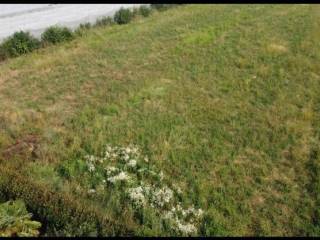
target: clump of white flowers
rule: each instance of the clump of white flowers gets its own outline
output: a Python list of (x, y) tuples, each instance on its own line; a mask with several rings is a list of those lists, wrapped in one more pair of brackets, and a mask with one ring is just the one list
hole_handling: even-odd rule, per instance
[[(197, 232), (197, 230), (194, 223), (199, 221), (200, 220), (203, 214), (203, 210), (201, 209), (196, 209), (192, 206), (186, 209), (182, 208), (180, 204), (175, 205), (177, 206), (171, 208), (171, 210), (167, 211), (164, 216), (164, 218), (170, 221), (172, 225), (173, 229), (174, 227), (177, 232), (179, 232), (184, 235), (188, 235), (193, 234)], [(186, 219), (190, 219), (187, 222)]]
[(146, 199), (144, 195), (144, 191), (142, 187), (141, 186), (137, 187), (128, 189), (128, 195), (129, 197), (135, 205), (141, 207), (145, 205), (146, 201)]
[(196, 232), (197, 230), (194, 224), (188, 223), (185, 224), (181, 223), (179, 219), (176, 219), (176, 226), (177, 230), (181, 232), (181, 233), (185, 235), (189, 235)]
[(136, 160), (133, 159), (131, 160), (126, 164), (129, 166), (134, 168), (134, 166), (135, 168), (137, 163)]
[(157, 206), (162, 207), (166, 204), (170, 203), (173, 197), (173, 192), (170, 188), (166, 187), (164, 187), (160, 189), (156, 189), (153, 194), (152, 199), (153, 204), (155, 204)]
[[(137, 146), (131, 145), (124, 147), (106, 145), (100, 156), (89, 155), (85, 156), (87, 167), (92, 176), (96, 175), (104, 178), (99, 186), (114, 187), (117, 182), (126, 182), (121, 191), (125, 191), (128, 201), (130, 201), (135, 209), (138, 209), (150, 207), (164, 221), (168, 221), (173, 231), (182, 235), (193, 235), (197, 233), (199, 224), (203, 214), (203, 210), (197, 209), (193, 206), (183, 209), (177, 197), (182, 195), (182, 191), (179, 186), (173, 184), (173, 189), (164, 183), (165, 177), (164, 173), (156, 169), (150, 165), (150, 159), (146, 156), (142, 156), (140, 149)], [(87, 191), (92, 194), (96, 192), (94, 188)], [(107, 185), (105, 183), (113, 183)]]
[(97, 192), (96, 191), (95, 189), (89, 189), (88, 192), (89, 194), (93, 194)]
[(109, 175), (115, 172), (118, 172), (120, 170), (118, 168), (111, 166), (106, 167), (105, 169), (107, 173), (107, 175)]
[(95, 171), (95, 167), (93, 163), (89, 162), (88, 164), (87, 162), (89, 172), (94, 172)]
[(129, 177), (126, 172), (121, 172), (117, 175), (112, 177), (109, 177), (107, 180), (112, 183), (114, 183), (118, 181), (126, 181), (130, 179), (130, 175)]

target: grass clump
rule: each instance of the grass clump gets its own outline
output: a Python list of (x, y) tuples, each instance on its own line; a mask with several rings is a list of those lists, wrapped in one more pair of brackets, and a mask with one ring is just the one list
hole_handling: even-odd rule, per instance
[(102, 17), (97, 19), (94, 25), (95, 26), (99, 27), (101, 26), (105, 26), (114, 24), (113, 18), (109, 16), (107, 17)]
[(88, 23), (84, 23), (80, 24), (78, 28), (74, 31), (75, 35), (77, 35), (81, 36), (87, 31), (93, 27), (93, 25), (91, 23), (87, 22)]
[[(43, 32), (41, 36), (41, 39), (44, 44), (48, 43), (51, 44), (56, 44), (61, 42), (73, 40), (74, 36), (71, 30), (66, 27), (55, 26), (51, 26), (53, 27), (50, 27)], [(86, 27), (88, 26), (84, 25), (81, 27), (86, 26)]]
[(86, 29), (87, 30), (91, 28), (92, 26), (93, 25), (89, 22), (85, 23), (83, 23), (79, 25), (79, 28), (82, 29)]
[(4, 59), (10, 57), (15, 57), (31, 52), (36, 49), (40, 47), (40, 41), (34, 37), (28, 32), (26, 32), (20, 31), (15, 33), (10, 37), (5, 40), (0, 46), (0, 59)]
[(120, 25), (129, 23), (132, 19), (134, 15), (133, 16), (133, 12), (130, 9), (120, 8), (121, 9), (117, 11), (114, 16), (114, 21), (119, 24), (120, 24)]
[(34, 237), (39, 235), (39, 228), (41, 227), (41, 223), (36, 221), (31, 220), (32, 214), (27, 211), (24, 203), (21, 199), (16, 201), (10, 201), (0, 204), (0, 237), (12, 237), (16, 236), (21, 237)]
[[(106, 145), (101, 155), (85, 155), (83, 159), (71, 162), (67, 162), (63, 165), (59, 167), (59, 174), (66, 179), (81, 179), (81, 189), (97, 199), (108, 199), (111, 195), (119, 203), (124, 206), (131, 206), (135, 215), (140, 222), (148, 222), (152, 225), (157, 225), (160, 230), (157, 234), (164, 234), (164, 230), (173, 235), (180, 235), (185, 236), (196, 235), (199, 230), (204, 212), (199, 208), (195, 208), (193, 204), (188, 206), (182, 203), (183, 193), (178, 185), (170, 183), (162, 171), (160, 171), (152, 164), (147, 156), (142, 154), (141, 150), (138, 146), (130, 145), (122, 147), (118, 146)], [(146, 231), (148, 227), (146, 225), (143, 230)], [(152, 231), (155, 229), (150, 229), (147, 231)]]

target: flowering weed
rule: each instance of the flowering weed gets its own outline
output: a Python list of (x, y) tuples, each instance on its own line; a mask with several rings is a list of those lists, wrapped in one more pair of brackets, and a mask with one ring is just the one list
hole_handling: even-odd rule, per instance
[(198, 228), (202, 218), (203, 213), (203, 209), (196, 209), (192, 206), (187, 208), (182, 207), (181, 203), (182, 191), (178, 188), (170, 188), (166, 182), (167, 180), (163, 172), (154, 167), (148, 157), (142, 154), (140, 148), (134, 145), (124, 146), (126, 147), (106, 145), (100, 155), (85, 155), (83, 160), (86, 164), (84, 171), (78, 173), (83, 181), (85, 176), (87, 184), (83, 186), (89, 194), (93, 196), (96, 194), (105, 195), (106, 193), (119, 196), (124, 196), (122, 200), (131, 204), (134, 211), (140, 214), (147, 209), (153, 212), (155, 216), (161, 219), (162, 223), (169, 226), (172, 232), (179, 235), (193, 235), (198, 233)]

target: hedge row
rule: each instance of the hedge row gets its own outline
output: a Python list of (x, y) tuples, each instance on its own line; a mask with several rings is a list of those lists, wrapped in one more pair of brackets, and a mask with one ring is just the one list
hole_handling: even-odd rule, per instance
[(3, 201), (14, 199), (22, 199), (25, 203), (29, 211), (32, 212), (36, 220), (42, 223), (41, 233), (45, 232), (46, 235), (63, 236), (114, 236), (133, 235), (134, 231), (126, 226), (121, 222), (114, 220), (102, 215), (97, 209), (91, 206), (88, 206), (68, 193), (62, 193), (51, 190), (47, 186), (35, 182), (22, 174), (16, 169), (5, 167), (0, 169), (0, 199)]
[(43, 32), (41, 36), (41, 41), (34, 37), (28, 32), (24, 32), (22, 31), (14, 33), (13, 35), (4, 40), (4, 41), (0, 46), (0, 61), (5, 59), (19, 56), (33, 51), (41, 47), (44, 47), (51, 44), (57, 44), (65, 41), (69, 41), (73, 39), (76, 35), (82, 35), (84, 31), (93, 27), (97, 27), (110, 25), (115, 24), (126, 24), (130, 22), (135, 16), (140, 15), (146, 17), (150, 15), (153, 9), (161, 11), (165, 10), (178, 4), (151, 4), (150, 7), (143, 5), (138, 8), (128, 9), (122, 8), (116, 12), (113, 18), (109, 17), (105, 17), (98, 19), (94, 25), (92, 25), (89, 23), (81, 24), (74, 32), (69, 29), (65, 27), (54, 26), (50, 27)]

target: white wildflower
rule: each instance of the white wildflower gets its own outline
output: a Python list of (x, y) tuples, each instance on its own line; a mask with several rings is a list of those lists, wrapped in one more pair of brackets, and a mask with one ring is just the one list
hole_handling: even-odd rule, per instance
[(113, 173), (114, 172), (118, 171), (119, 169), (115, 167), (111, 166), (107, 167), (104, 169), (107, 171), (107, 175), (109, 175)]
[(159, 175), (161, 182), (163, 180), (164, 176), (163, 172), (161, 171)]
[(181, 212), (184, 217), (188, 214), (188, 211), (184, 210), (181, 211)]
[(99, 158), (98, 161), (99, 163), (103, 163), (104, 159), (105, 158)]
[(128, 154), (132, 153), (131, 152), (131, 150), (128, 146), (126, 149), (125, 147), (125, 152)]
[(178, 220), (176, 221), (177, 227), (177, 229), (182, 233), (186, 235), (191, 235), (189, 234), (195, 233), (197, 232), (197, 228), (192, 224), (189, 223), (183, 224)]
[(146, 155), (144, 158), (144, 161), (148, 163), (149, 161), (148, 157)]
[(95, 171), (95, 167), (93, 163), (89, 162), (88, 164), (87, 162), (89, 172), (91, 172)]
[(202, 209), (198, 209), (198, 211), (196, 211), (195, 216), (199, 218), (203, 215), (204, 211)]
[(112, 151), (112, 147), (110, 145), (106, 145), (106, 152), (108, 152), (108, 153)]
[(133, 147), (131, 151), (132, 151), (133, 154), (139, 154), (139, 149), (137, 147)]
[(173, 219), (174, 215), (174, 212), (172, 211), (167, 211), (164, 215), (165, 216), (162, 218), (166, 219), (170, 219), (168, 220)]
[(107, 180), (112, 183), (115, 183), (117, 181), (125, 181), (130, 179), (130, 176), (127, 175), (126, 172), (120, 172), (119, 174), (113, 177), (109, 177)]
[[(193, 206), (191, 207), (190, 207), (186, 210), (185, 211), (185, 215), (188, 214), (194, 214), (196, 210), (195, 209)], [(184, 211), (184, 210), (183, 209), (183, 211)]]
[(173, 192), (170, 188), (166, 187), (164, 187), (164, 188), (156, 190), (154, 193), (153, 198), (154, 204), (155, 202), (158, 206), (163, 207), (165, 204), (170, 202), (173, 197)]
[(130, 158), (131, 157), (127, 154), (125, 154), (123, 158), (125, 162), (126, 161), (127, 162)]
[(133, 168), (136, 166), (137, 162), (137, 161), (133, 159), (131, 160), (126, 164), (130, 167), (134, 167)]
[(96, 157), (93, 155), (87, 155), (86, 154), (85, 159), (90, 162), (95, 162), (96, 161)]
[(144, 188), (145, 193), (148, 195), (150, 194), (152, 189), (151, 188), (149, 185), (145, 185)]
[(89, 194), (93, 194), (97, 192), (96, 191), (95, 189), (89, 189), (88, 192)]
[(140, 185), (139, 187), (133, 188), (128, 189), (128, 193), (129, 197), (134, 203), (135, 205), (140, 206), (144, 206), (146, 202), (146, 199), (143, 193), (143, 189)]
[[(157, 173), (151, 170), (150, 169), (149, 173), (154, 176), (158, 175), (157, 174)], [(145, 169), (147, 170), (146, 167)]]
[(177, 211), (181, 211), (182, 209), (181, 205), (180, 204), (179, 202), (176, 207), (177, 207)]

